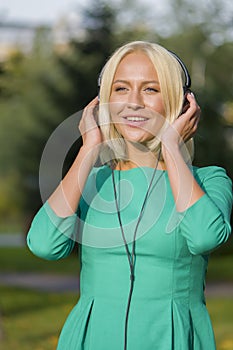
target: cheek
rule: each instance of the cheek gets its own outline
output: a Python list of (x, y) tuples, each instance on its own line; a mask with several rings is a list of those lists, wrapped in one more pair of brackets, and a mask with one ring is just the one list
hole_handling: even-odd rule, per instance
[(124, 103), (120, 102), (115, 102), (112, 100), (110, 100), (109, 105), (109, 109), (110, 115), (113, 120), (117, 118), (118, 114), (121, 113), (121, 112), (124, 108)]
[(149, 105), (147, 106), (149, 107), (153, 110), (160, 114), (164, 116), (165, 114), (165, 110), (163, 100), (160, 98), (157, 99), (153, 101), (154, 102)]

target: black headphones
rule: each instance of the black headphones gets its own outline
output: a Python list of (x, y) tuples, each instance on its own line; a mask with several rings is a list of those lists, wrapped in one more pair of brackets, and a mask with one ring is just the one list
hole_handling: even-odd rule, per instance
[[(183, 71), (185, 78), (185, 82), (183, 87), (184, 95), (185, 96), (187, 92), (191, 92), (190, 87), (191, 89), (191, 78), (187, 68), (183, 61), (181, 60), (179, 56), (172, 51), (168, 50), (167, 50), (178, 62), (180, 65)], [(99, 97), (99, 93), (102, 79), (103, 71), (104, 73), (104, 68), (103, 68), (100, 73), (98, 79), (98, 99)]]
[(191, 78), (187, 68), (183, 61), (182, 61), (178, 55), (173, 52), (169, 50), (167, 50), (168, 52), (172, 54), (175, 59), (177, 60), (181, 67), (185, 76), (185, 82), (183, 87), (184, 95), (188, 92), (190, 91), (191, 83)]
[(191, 78), (187, 68), (183, 61), (182, 61), (178, 55), (173, 52), (169, 50), (167, 51), (172, 54), (175, 59), (177, 60), (181, 67), (183, 71), (185, 78), (185, 82), (183, 86), (183, 94), (184, 92), (183, 104), (182, 109), (178, 117), (183, 113), (185, 113), (189, 107), (189, 102), (187, 98), (187, 94), (190, 93), (191, 93)]

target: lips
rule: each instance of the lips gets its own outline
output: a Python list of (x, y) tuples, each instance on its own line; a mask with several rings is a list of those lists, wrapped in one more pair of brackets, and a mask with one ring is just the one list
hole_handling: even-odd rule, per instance
[(149, 118), (139, 115), (127, 115), (122, 117), (127, 125), (135, 127), (140, 127), (146, 123), (149, 119)]

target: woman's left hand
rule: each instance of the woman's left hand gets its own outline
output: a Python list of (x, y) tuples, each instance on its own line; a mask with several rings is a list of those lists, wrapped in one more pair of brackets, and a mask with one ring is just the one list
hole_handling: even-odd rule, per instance
[(189, 106), (187, 110), (176, 119), (173, 123), (166, 127), (161, 137), (161, 142), (163, 146), (170, 148), (174, 146), (180, 145), (182, 143), (187, 141), (192, 138), (195, 133), (197, 129), (200, 118), (201, 110), (195, 99), (194, 95), (191, 93), (187, 94), (187, 99), (189, 102)]

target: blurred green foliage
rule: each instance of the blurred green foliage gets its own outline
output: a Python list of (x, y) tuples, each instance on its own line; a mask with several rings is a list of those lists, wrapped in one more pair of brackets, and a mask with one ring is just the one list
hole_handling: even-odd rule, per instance
[[(56, 261), (48, 261), (35, 256), (29, 251), (27, 247), (17, 248), (19, 247), (12, 247), (6, 248), (2, 247), (0, 250), (0, 273), (26, 273), (38, 273), (56, 275), (69, 275), (78, 276), (80, 269), (80, 262), (77, 249), (76, 248), (69, 257)], [(207, 283), (212, 282), (218, 283), (219, 282), (226, 282), (233, 283), (232, 265), (233, 261), (232, 253), (232, 249), (230, 249), (230, 245), (226, 245), (229, 249), (222, 254), (218, 253), (217, 255), (213, 253), (210, 258), (209, 261), (207, 276)]]
[[(178, 0), (171, 2), (170, 9), (164, 17), (156, 17), (156, 11), (151, 15), (152, 9), (128, 0), (121, 0), (118, 5), (102, 0), (92, 1), (92, 5), (83, 9), (82, 18), (82, 28), (85, 34), (79, 37), (73, 37), (62, 47), (55, 47), (47, 28), (38, 28), (30, 54), (23, 54), (19, 49), (6, 61), (1, 63), (0, 72), (0, 116), (1, 120), (0, 137), (0, 231), (18, 226), (20, 230), (26, 231), (32, 217), (41, 204), (39, 189), (38, 176), (41, 154), (50, 135), (61, 122), (74, 113), (82, 109), (97, 93), (97, 81), (98, 75), (106, 60), (116, 47), (130, 40), (148, 40), (160, 43), (180, 55), (189, 68), (192, 78), (192, 85), (202, 110), (202, 118), (196, 138), (196, 150), (195, 165), (202, 165), (216, 164), (225, 167), (229, 175), (233, 178), (233, 107), (233, 70), (232, 66), (233, 42), (228, 34), (230, 23), (227, 16), (223, 16), (222, 9), (224, 2), (216, 0), (212, 1), (211, 7), (206, 8), (205, 3), (201, 1), (198, 6), (187, 0)], [(65, 169), (70, 165), (81, 143), (79, 139), (72, 148), (67, 158)]]
[[(56, 347), (60, 331), (66, 318), (76, 303), (77, 301), (77, 293), (44, 293), (20, 288), (6, 287), (0, 286), (1, 299), (0, 306), (2, 310), (2, 320), (3, 330), (1, 343), (2, 349), (13, 350), (42, 350), (54, 350)], [(207, 305), (213, 325), (216, 339), (217, 350), (232, 350), (233, 345), (232, 326), (233, 328), (232, 314), (233, 308), (232, 299), (228, 298), (221, 299), (217, 298), (208, 298)]]
[(79, 272), (80, 268), (78, 254), (76, 248), (69, 257), (56, 261), (50, 261), (37, 257), (29, 251), (27, 247), (18, 248), (20, 247), (11, 247), (7, 248), (3, 247), (0, 247), (0, 273), (25, 273), (26, 270), (28, 274), (29, 273), (38, 273), (56, 275), (70, 275), (77, 276)]

